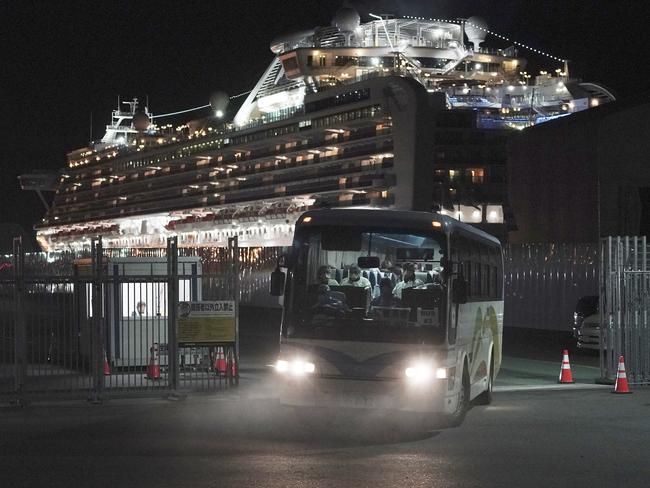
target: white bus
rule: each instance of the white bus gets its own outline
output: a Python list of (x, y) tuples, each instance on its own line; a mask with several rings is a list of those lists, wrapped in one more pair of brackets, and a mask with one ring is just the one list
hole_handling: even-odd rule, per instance
[(297, 222), (292, 250), (279, 264), (271, 279), (271, 294), (284, 297), (280, 354), (275, 367), (280, 379), (280, 399), (283, 404), (298, 407), (319, 407), (394, 410), (424, 414), (437, 413), (447, 415), (452, 424), (461, 423), (471, 401), (485, 404), (491, 401), (493, 382), (501, 363), (503, 304), (503, 259), (499, 241), (485, 232), (451, 218), (432, 213), (383, 210), (333, 209), (306, 212)]

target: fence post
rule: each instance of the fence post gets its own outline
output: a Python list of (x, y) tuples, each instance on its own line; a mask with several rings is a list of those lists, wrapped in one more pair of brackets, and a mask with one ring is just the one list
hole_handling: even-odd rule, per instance
[(178, 325), (177, 317), (179, 296), (178, 287), (178, 251), (177, 236), (167, 238), (167, 276), (168, 284), (167, 288), (168, 318), (168, 332), (167, 330), (168, 354), (169, 386), (173, 393), (178, 389), (179, 366), (179, 353), (177, 329)]
[(236, 365), (237, 363), (236, 373), (233, 379), (234, 384), (238, 385), (239, 381), (239, 313), (240, 291), (239, 262), (238, 235), (228, 239), (229, 253), (231, 260), (231, 278), (232, 280), (231, 293), (235, 306), (235, 342), (234, 359)]
[(94, 347), (91, 349), (94, 357), (94, 361), (91, 360), (94, 385), (92, 396), (93, 403), (101, 403), (101, 396), (104, 389), (104, 375), (103, 371), (104, 353), (103, 304), (103, 249), (101, 237), (97, 237), (91, 241), (92, 267), (92, 339)]
[(609, 341), (610, 333), (609, 307), (610, 305), (608, 293), (607, 278), (609, 271), (608, 261), (605, 257), (609, 256), (609, 251), (611, 247), (611, 236), (607, 239), (601, 238), (599, 242), (599, 313), (600, 328), (599, 341), (599, 357), (600, 377), (597, 381), (597, 383), (609, 384), (610, 381), (609, 376), (606, 345)]
[(14, 366), (15, 392), (18, 405), (25, 405), (24, 391), (27, 365), (26, 362), (26, 324), (23, 304), (24, 286), (24, 266), (25, 258), (22, 237), (17, 237), (13, 239), (13, 259), (14, 281)]

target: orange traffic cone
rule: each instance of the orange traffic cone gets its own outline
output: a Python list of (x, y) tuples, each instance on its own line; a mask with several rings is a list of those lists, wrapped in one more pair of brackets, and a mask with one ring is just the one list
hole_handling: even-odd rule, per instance
[(150, 349), (150, 358), (149, 363), (147, 369), (147, 373), (146, 378), (150, 380), (159, 380), (161, 376), (160, 366), (159, 361), (159, 352), (158, 343), (154, 343)]
[(223, 347), (219, 346), (216, 351), (214, 365), (214, 369), (217, 373), (226, 375), (227, 369), (227, 365)]
[(103, 372), (105, 376), (111, 375), (110, 368), (107, 358), (106, 351), (104, 351), (104, 355)]
[(611, 393), (624, 394), (628, 394), (633, 393), (629, 388), (627, 379), (626, 374), (624, 362), (624, 357), (620, 355), (617, 374), (614, 391)]
[(575, 383), (572, 378), (572, 375), (570, 367), (569, 360), (568, 350), (564, 349), (563, 352), (563, 357), (560, 374), (559, 376), (558, 383), (565, 384), (570, 384)]
[(230, 369), (232, 377), (235, 378), (237, 377), (237, 371), (238, 367), (233, 348), (232, 350), (231, 348), (229, 356), (230, 364)]

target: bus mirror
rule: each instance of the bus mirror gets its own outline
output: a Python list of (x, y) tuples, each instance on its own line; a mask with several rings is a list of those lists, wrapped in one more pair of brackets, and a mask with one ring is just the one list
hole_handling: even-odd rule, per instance
[(380, 264), (379, 257), (375, 256), (362, 256), (357, 259), (357, 263), (359, 267), (363, 269), (374, 268), (379, 268)]
[(276, 270), (271, 273), (270, 294), (272, 296), (282, 296), (284, 293), (285, 277), (285, 273), (279, 269), (279, 266)]
[(463, 276), (459, 276), (454, 279), (452, 289), (452, 299), (453, 303), (462, 304), (467, 303), (468, 297), (468, 284)]

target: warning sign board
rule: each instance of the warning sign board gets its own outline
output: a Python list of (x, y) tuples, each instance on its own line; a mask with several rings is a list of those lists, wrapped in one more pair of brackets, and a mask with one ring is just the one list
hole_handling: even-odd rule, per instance
[(203, 301), (201, 302), (179, 302), (179, 309), (178, 340), (181, 345), (203, 345), (221, 343), (236, 342), (236, 329), (235, 306), (234, 301)]

